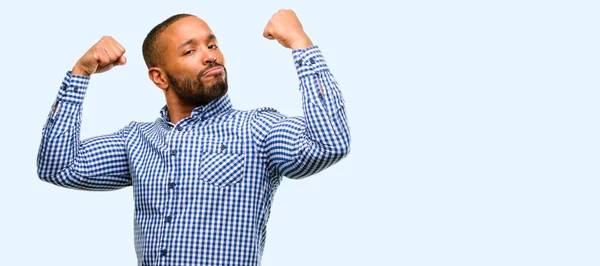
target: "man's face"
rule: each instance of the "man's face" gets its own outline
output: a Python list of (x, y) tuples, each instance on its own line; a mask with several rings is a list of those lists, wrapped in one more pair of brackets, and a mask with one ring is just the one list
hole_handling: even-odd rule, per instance
[(224, 58), (218, 46), (217, 40), (208, 25), (202, 20), (196, 17), (190, 16), (181, 19), (172, 24), (162, 33), (158, 40), (163, 47), (162, 52), (162, 56), (164, 64), (163, 68), (165, 71), (170, 82), (170, 88), (174, 90), (181, 100), (188, 104), (196, 106), (204, 105), (217, 98), (226, 94), (228, 88), (227, 81), (227, 74), (224, 65)]

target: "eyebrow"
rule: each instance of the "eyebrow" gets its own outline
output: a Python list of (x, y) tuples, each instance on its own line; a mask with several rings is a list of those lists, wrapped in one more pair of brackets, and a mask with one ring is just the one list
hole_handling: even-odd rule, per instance
[[(196, 38), (193, 38), (186, 41), (179, 45), (180, 46), (176, 49), (178, 50), (190, 44), (196, 43), (197, 42)], [(207, 38), (207, 42), (214, 41), (216, 40), (216, 36), (213, 34), (209, 34)]]

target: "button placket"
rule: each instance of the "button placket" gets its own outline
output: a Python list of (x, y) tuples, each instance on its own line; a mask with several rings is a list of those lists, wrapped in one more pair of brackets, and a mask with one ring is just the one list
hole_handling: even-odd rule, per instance
[(171, 237), (170, 233), (172, 228), (173, 214), (174, 206), (170, 203), (175, 202), (174, 198), (176, 194), (175, 188), (177, 187), (177, 182), (176, 178), (179, 170), (178, 167), (178, 153), (180, 153), (180, 150), (176, 149), (174, 143), (177, 143), (176, 139), (179, 131), (183, 129), (181, 125), (177, 125), (173, 128), (177, 131), (171, 131), (169, 136), (171, 149), (170, 149), (168, 157), (169, 157), (169, 166), (170, 170), (167, 179), (168, 180), (167, 187), (167, 193), (165, 202), (164, 213), (163, 220), (164, 218), (165, 225), (163, 226), (161, 237), (162, 248), (160, 252), (160, 256), (166, 260), (168, 254), (168, 248), (171, 242)]

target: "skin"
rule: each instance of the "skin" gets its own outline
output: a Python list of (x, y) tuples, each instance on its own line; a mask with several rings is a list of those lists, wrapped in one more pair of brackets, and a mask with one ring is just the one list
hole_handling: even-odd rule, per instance
[[(200, 72), (205, 71), (210, 64), (215, 61), (221, 65), (225, 65), (225, 60), (212, 31), (204, 21), (196, 17), (187, 17), (179, 20), (168, 27), (160, 36), (158, 40), (161, 44), (163, 48), (162, 54), (163, 64), (158, 67), (150, 68), (148, 71), (149, 77), (158, 88), (162, 89), (165, 95), (171, 121), (174, 123), (190, 115), (192, 111), (197, 105), (188, 103), (179, 96), (173, 87), (173, 81), (168, 78), (167, 73), (177, 80), (190, 79), (194, 79)], [(208, 87), (218, 82), (224, 82), (226, 74), (223, 72), (218, 75), (203, 76), (200, 80), (205, 87)]]
[[(160, 35), (158, 41), (161, 48), (163, 64), (148, 69), (148, 74), (151, 81), (164, 92), (171, 122), (176, 123), (182, 119), (191, 115), (192, 110), (199, 105), (192, 104), (181, 97), (174, 88), (175, 82), (170, 77), (178, 81), (187, 80), (198, 81), (198, 75), (212, 66), (212, 61), (222, 65), (220, 74), (217, 68), (213, 75), (202, 76), (199, 80), (205, 88), (220, 82), (226, 82), (225, 59), (218, 46), (216, 38), (207, 23), (200, 18), (192, 16), (183, 18), (172, 24)], [(85, 53), (77, 62), (72, 70), (72, 74), (87, 76), (108, 71), (115, 66), (126, 65), (125, 48), (110, 36), (104, 36)], [(291, 49), (300, 49), (312, 46), (312, 42), (303, 29), (302, 25), (294, 11), (287, 9), (281, 9), (271, 17), (263, 31), (263, 36), (270, 40), (277, 40), (283, 47)], [(199, 90), (201, 86), (195, 86), (194, 89)]]

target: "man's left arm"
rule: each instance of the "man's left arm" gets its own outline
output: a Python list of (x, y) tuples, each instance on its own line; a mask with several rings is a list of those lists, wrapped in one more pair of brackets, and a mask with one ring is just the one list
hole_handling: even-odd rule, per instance
[(275, 112), (263, 111), (253, 120), (253, 140), (267, 158), (269, 170), (276, 175), (280, 174), (292, 178), (302, 178), (318, 172), (332, 165), (348, 155), (350, 148), (350, 135), (346, 117), (345, 104), (338, 83), (329, 69), (319, 47), (314, 45), (305, 33), (299, 20), (293, 10), (281, 10), (275, 13), (265, 28), (263, 35), (266, 39), (276, 40), (283, 46), (291, 49), (300, 84), (300, 90), (302, 94), (304, 116), (289, 118)]

